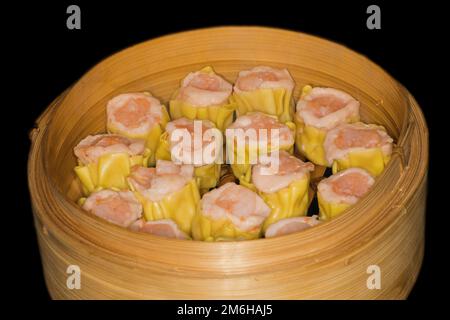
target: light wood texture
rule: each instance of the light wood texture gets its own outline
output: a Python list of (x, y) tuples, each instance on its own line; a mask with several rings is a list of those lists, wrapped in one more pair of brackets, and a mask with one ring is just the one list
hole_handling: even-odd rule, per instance
[[(148, 41), (120, 52), (99, 63), (53, 103), (37, 121), (37, 127), (29, 133), (32, 140), (28, 169), (29, 183), (37, 232), (47, 286), (52, 297), (58, 299), (98, 298), (153, 299), (227, 299), (231, 298), (264, 299), (395, 299), (407, 297), (417, 277), (422, 261), (424, 245), (424, 222), (428, 157), (428, 131), (422, 114), (414, 98), (382, 69), (364, 57), (340, 45), (312, 36), (284, 30), (254, 27), (225, 27), (184, 32)], [(72, 149), (85, 135), (105, 131), (105, 102), (118, 93), (147, 90), (166, 103), (184, 75), (207, 65), (213, 66), (218, 73), (233, 82), (238, 71), (257, 65), (266, 65), (288, 68), (296, 82), (295, 98), (304, 84), (330, 86), (345, 90), (361, 101), (361, 112), (363, 120), (384, 125), (398, 143), (390, 163), (368, 196), (338, 218), (303, 232), (277, 238), (241, 242), (211, 243), (167, 239), (132, 232), (110, 224), (81, 210), (74, 201), (80, 193), (72, 171), (75, 161)], [(66, 286), (66, 269), (71, 263), (81, 267), (81, 290), (69, 290)], [(381, 268), (381, 290), (370, 290), (366, 287), (367, 267), (374, 264)]]

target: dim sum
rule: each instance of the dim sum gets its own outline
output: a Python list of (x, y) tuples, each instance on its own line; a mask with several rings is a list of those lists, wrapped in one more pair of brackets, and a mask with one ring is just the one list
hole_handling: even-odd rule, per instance
[(106, 188), (114, 188), (123, 190), (128, 188), (126, 177), (131, 173), (131, 167), (135, 165), (147, 165), (150, 153), (149, 149), (145, 147), (145, 141), (140, 139), (132, 139), (117, 135), (111, 134), (98, 134), (100, 135), (89, 136), (84, 139), (74, 148), (74, 152), (78, 160), (78, 165), (74, 169), (83, 186), (83, 191), (86, 195), (95, 190)]
[(170, 114), (173, 120), (184, 117), (189, 119), (206, 120), (213, 122), (216, 127), (222, 131), (232, 122), (235, 108), (234, 103), (230, 102), (229, 98), (232, 92), (232, 85), (224, 79), (215, 73), (211, 67), (205, 67), (199, 71), (190, 73), (181, 81), (181, 86), (174, 94), (170, 104)]
[(278, 69), (266, 66), (259, 66), (252, 69), (239, 72), (238, 77), (234, 86), (233, 99), (236, 103), (238, 116), (244, 115), (250, 112), (261, 112), (275, 116), (282, 122), (292, 121), (294, 112), (292, 94), (295, 84), (290, 74), (287, 69)]
[(336, 89), (306, 86), (296, 108), (295, 123), (297, 127), (296, 138), (296, 146), (299, 152), (315, 164), (323, 166), (328, 165), (325, 155), (323, 144), (328, 131), (343, 123), (350, 123), (359, 121), (359, 107), (360, 103), (347, 93)]
[(318, 185), (318, 192), (317, 192), (320, 215), (321, 219), (325, 220), (335, 217), (354, 204), (370, 190), (375, 181), (373, 177), (366, 170), (359, 168), (349, 168), (333, 175), (328, 178), (322, 180)]
[(265, 219), (269, 216), (271, 210), (263, 200), (254, 192), (246, 188), (230, 182), (205, 194), (201, 200), (198, 211), (193, 220), (193, 237), (195, 240), (216, 241), (237, 240), (254, 239), (260, 237), (261, 233), (261, 229)]
[(328, 166), (332, 166), (333, 173), (352, 167), (357, 167), (365, 169), (370, 172), (373, 176), (378, 176), (382, 172), (389, 161), (391, 156), (393, 139), (387, 133), (384, 127), (376, 125), (358, 122), (351, 124), (343, 124), (328, 132), (324, 144)]
[(144, 216), (147, 221), (152, 221), (164, 219), (172, 219), (179, 227), (186, 234), (190, 235), (192, 218), (196, 211), (197, 205), (200, 199), (198, 187), (194, 178), (194, 169), (192, 165), (178, 165), (169, 161), (161, 160), (157, 160), (155, 168), (147, 168), (140, 166), (134, 166), (128, 180), (130, 187), (143, 205), (144, 212)]
[(151, 149), (151, 153), (149, 164), (154, 164), (154, 156), (159, 138), (164, 130), (166, 123), (170, 120), (166, 108), (155, 98), (148, 93), (128, 93), (119, 95), (110, 100), (107, 105), (107, 126), (108, 132), (122, 135), (130, 138), (145, 139), (147, 148)]
[[(220, 176), (222, 158), (223, 138), (220, 132), (213, 138), (209, 139), (206, 134), (207, 130), (215, 128), (214, 124), (208, 120), (193, 120), (185, 118), (180, 118), (170, 122), (166, 125), (166, 132), (161, 136), (159, 145), (156, 154), (156, 159), (168, 160), (172, 160), (182, 164), (192, 164), (194, 167), (194, 174), (200, 189), (201, 194), (216, 186)], [(174, 135), (180, 132), (176, 130), (185, 130), (190, 139), (186, 141), (182, 140), (178, 141)], [(196, 123), (200, 128), (195, 128)], [(204, 154), (209, 150), (208, 155)]]
[(282, 219), (306, 215), (309, 202), (309, 197), (308, 193), (310, 178), (310, 172), (314, 170), (314, 165), (311, 163), (306, 163), (284, 151), (280, 151), (275, 163), (254, 165), (252, 169), (252, 182), (257, 192), (271, 209), (271, 213), (265, 221), (263, 227), (263, 232), (272, 224)]

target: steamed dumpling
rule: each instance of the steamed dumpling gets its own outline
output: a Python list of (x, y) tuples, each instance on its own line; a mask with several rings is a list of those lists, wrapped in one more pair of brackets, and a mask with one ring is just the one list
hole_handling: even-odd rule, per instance
[(153, 97), (148, 93), (127, 93), (118, 95), (109, 101), (107, 105), (107, 128), (109, 133), (116, 133), (131, 138), (137, 138), (146, 140), (146, 147), (151, 151), (150, 158), (150, 164), (154, 164), (154, 155), (160, 136), (163, 132), (166, 124), (170, 119), (165, 106), (160, 103), (159, 100)]
[[(263, 228), (263, 232), (272, 224), (282, 219), (306, 215), (309, 202), (309, 192), (310, 172), (314, 170), (314, 165), (310, 163), (306, 163), (284, 151), (280, 151), (277, 156), (272, 155), (272, 162), (265, 164), (258, 164), (252, 167), (252, 175), (250, 189), (253, 185), (257, 192), (271, 209), (271, 213), (264, 223)], [(242, 184), (247, 185), (243, 180)]]
[(141, 139), (133, 139), (113, 134), (100, 134), (93, 136), (89, 136), (84, 139), (74, 148), (74, 152), (78, 160), (79, 165), (74, 168), (75, 172), (82, 183), (83, 191), (86, 195), (95, 190), (106, 188), (114, 188), (123, 190), (128, 188), (126, 177), (130, 174), (132, 166), (137, 165), (147, 166), (150, 150), (145, 147), (145, 141)]
[(359, 168), (349, 168), (320, 181), (317, 192), (320, 214), (322, 219), (329, 219), (341, 214), (344, 210), (358, 202), (371, 188), (375, 181), (375, 180), (366, 170)]
[(132, 137), (147, 137), (153, 127), (162, 123), (165, 119), (164, 111), (165, 107), (161, 104), (159, 100), (146, 93), (127, 93), (116, 96), (107, 103), (107, 126), (109, 131)]
[(358, 122), (351, 124), (343, 124), (328, 132), (324, 144), (328, 165), (333, 167), (333, 174), (341, 170), (352, 167), (357, 167), (365, 169), (375, 176), (379, 175), (382, 172), (389, 161), (392, 151), (393, 140), (382, 126), (375, 125)]
[(235, 106), (229, 99), (232, 92), (232, 85), (223, 78), (216, 74), (211, 67), (206, 67), (198, 71), (189, 73), (181, 82), (180, 88), (174, 93), (170, 103), (170, 114), (173, 119), (178, 119), (184, 117), (193, 120), (208, 120), (214, 123), (214, 124), (221, 132), (232, 122)]
[(195, 240), (217, 241), (218, 240), (238, 240), (259, 238), (263, 221), (269, 216), (271, 210), (263, 200), (254, 192), (246, 188), (233, 183), (226, 183), (226, 184), (205, 194), (201, 200), (199, 209), (193, 221), (193, 236)]
[(233, 100), (236, 102), (238, 115), (239, 117), (248, 113), (257, 111), (276, 116), (281, 122), (292, 121), (293, 113), (293, 107), (292, 94), (295, 84), (290, 74), (287, 69), (279, 69), (266, 66), (258, 66), (248, 70), (240, 71), (234, 86)]
[(325, 157), (324, 144), (325, 137), (328, 131), (343, 123), (350, 123), (359, 121), (359, 107), (360, 103), (350, 95), (338, 89), (317, 87), (313, 88), (306, 86), (303, 90), (303, 94), (301, 98), (297, 103), (295, 121), (297, 126), (296, 143), (297, 148), (301, 154), (317, 165), (327, 166), (328, 163)]
[(197, 184), (194, 178), (194, 167), (191, 165), (179, 165), (170, 161), (158, 160), (156, 163), (156, 168), (133, 167), (132, 172), (128, 179), (130, 185), (135, 194), (143, 205), (144, 211), (144, 216), (147, 221), (153, 221), (165, 219), (172, 219), (186, 235), (191, 235), (191, 225), (193, 217), (196, 211), (200, 196)]
[(194, 169), (192, 165), (177, 165), (172, 162), (163, 160), (158, 160), (155, 168), (149, 168), (138, 166), (133, 167), (128, 180), (134, 189), (151, 201), (160, 201), (165, 197), (180, 190), (193, 179), (193, 175)]
[(175, 98), (176, 99), (197, 107), (205, 107), (219, 105), (227, 103), (228, 99), (232, 92), (232, 85), (220, 76), (212, 72), (197, 71), (189, 73), (182, 81), (181, 86)]
[(359, 117), (359, 102), (346, 92), (332, 88), (314, 87), (297, 103), (297, 113), (303, 120), (305, 124), (314, 127), (329, 130), (343, 123), (347, 123), (350, 119)]

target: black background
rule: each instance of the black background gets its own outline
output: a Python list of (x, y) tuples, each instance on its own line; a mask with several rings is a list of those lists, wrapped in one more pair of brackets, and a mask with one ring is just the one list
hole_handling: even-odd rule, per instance
[[(409, 298), (417, 303), (443, 297), (439, 292), (444, 286), (446, 267), (442, 263), (444, 235), (442, 215), (449, 214), (436, 203), (440, 197), (437, 176), (440, 172), (442, 157), (435, 154), (433, 148), (440, 143), (433, 139), (440, 136), (439, 114), (448, 106), (439, 100), (445, 87), (445, 79), (438, 76), (444, 72), (444, 42), (448, 41), (448, 32), (444, 29), (445, 11), (440, 2), (416, 4), (412, 2), (392, 3), (377, 1), (343, 2), (304, 1), (286, 2), (275, 0), (271, 3), (210, 1), (201, 3), (193, 1), (181, 3), (161, 1), (157, 7), (156, 1), (149, 1), (93, 2), (94, 1), (67, 1), (30, 3), (18, 2), (12, 7), (3, 7), (2, 14), (3, 51), (7, 56), (4, 67), (12, 71), (5, 76), (9, 91), (3, 93), (13, 98), (6, 112), (13, 112), (10, 123), (18, 132), (14, 134), (13, 151), (17, 152), (12, 189), (13, 217), (4, 217), (10, 231), (20, 226), (21, 233), (13, 232), (5, 246), (11, 254), (12, 268), (15, 272), (11, 279), (15, 284), (12, 297), (34, 303), (49, 299), (44, 283), (32, 219), (26, 176), (26, 165), (29, 142), (27, 135), (35, 119), (53, 99), (102, 59), (117, 51), (144, 40), (174, 32), (203, 27), (225, 25), (264, 25), (296, 30), (320, 36), (343, 44), (367, 56), (386, 70), (410, 90), (421, 105), (429, 126), (431, 143), (430, 176), (426, 232), (426, 247), (424, 263), (417, 283)], [(66, 25), (66, 7), (72, 3), (81, 7), (81, 30), (67, 30)], [(371, 4), (378, 4), (381, 9), (381, 30), (367, 30), (366, 25), (366, 7)]]

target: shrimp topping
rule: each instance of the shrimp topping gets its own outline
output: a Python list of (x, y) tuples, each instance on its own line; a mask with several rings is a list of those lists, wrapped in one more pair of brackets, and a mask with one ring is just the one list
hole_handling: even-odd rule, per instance
[(117, 191), (106, 189), (100, 191), (92, 193), (86, 200), (83, 205), (83, 209), (96, 215), (112, 223), (125, 227), (127, 227), (142, 216), (142, 206), (131, 191)]
[(138, 139), (130, 139), (119, 135), (111, 134), (100, 134), (95, 136), (90, 135), (85, 138), (74, 148), (74, 152), (77, 157), (84, 165), (97, 162), (98, 158), (104, 154), (119, 153), (126, 153), (131, 156), (143, 154), (145, 149), (145, 141)]

